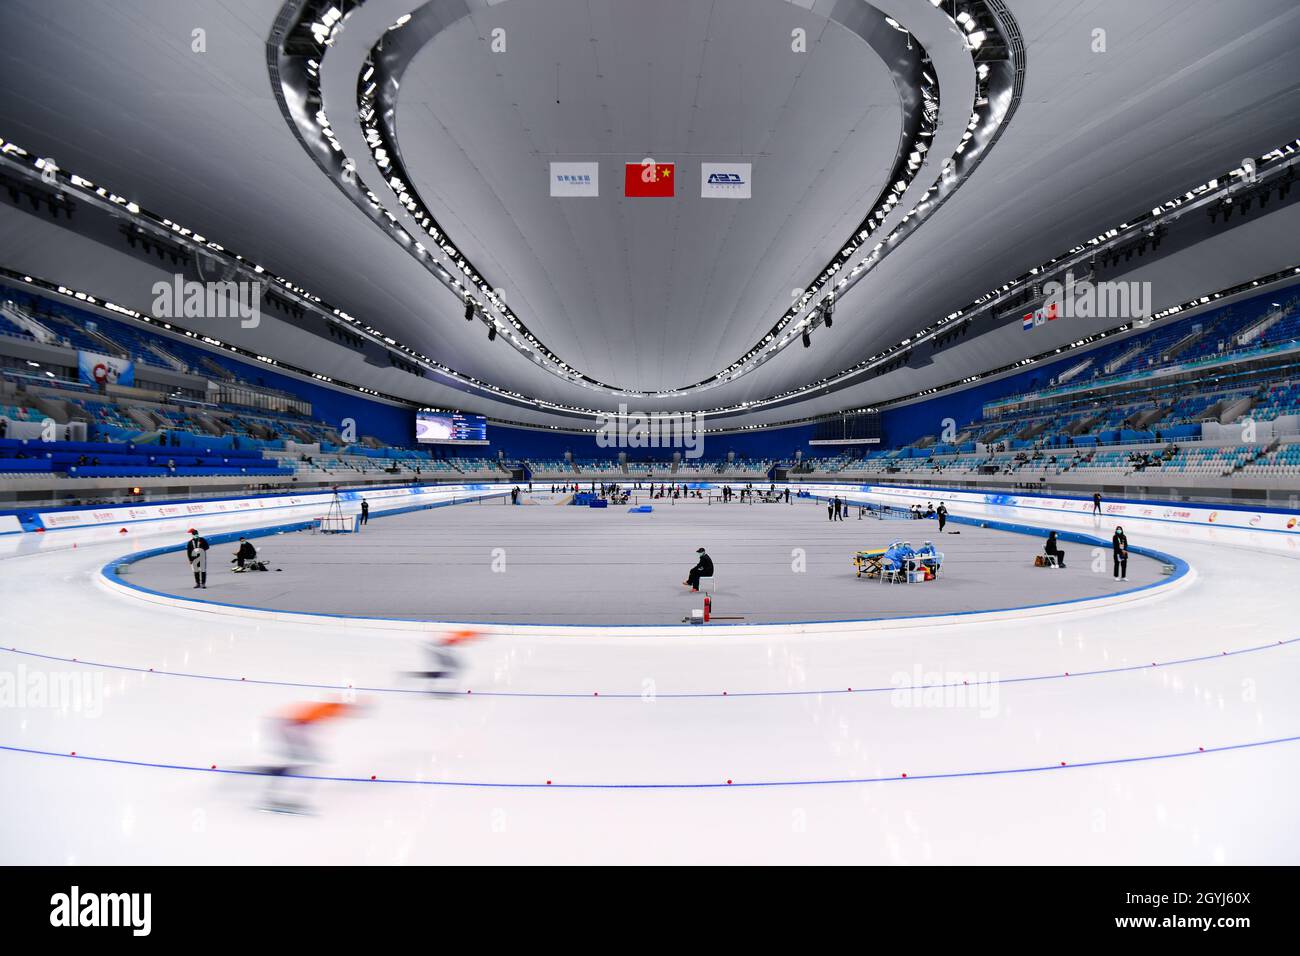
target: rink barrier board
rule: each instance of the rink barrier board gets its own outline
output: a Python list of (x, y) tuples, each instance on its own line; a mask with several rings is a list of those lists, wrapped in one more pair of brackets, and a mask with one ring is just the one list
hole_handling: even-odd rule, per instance
[[(316, 526), (318, 518), (303, 520), (255, 528), (203, 535), (210, 545), (233, 542), (245, 538), (260, 538), (309, 530)], [(461, 499), (457, 497), (396, 508), (372, 511), (368, 518), (374, 520), (395, 515), (481, 501), (486, 498), (494, 500), (505, 497), (509, 492), (495, 492)], [(152, 548), (126, 555), (107, 564), (101, 569), (101, 573), (117, 577), (120, 570), (141, 560), (186, 550), (187, 542)], [(128, 586), (144, 591), (150, 590), (123, 582)]]
[[(1244, 509), (1235, 507), (1198, 504), (1172, 504), (1168, 502), (1127, 499), (1108, 501), (1103, 497), (1101, 517), (1115, 519), (1125, 518), (1202, 527), (1221, 527), (1252, 531), (1300, 534), (1300, 512), (1266, 508)], [(813, 493), (819, 491), (839, 494), (864, 493), (887, 499), (900, 499), (909, 503), (941, 502), (996, 508), (1012, 508), (1055, 514), (1093, 516), (1093, 500), (1089, 497), (1056, 497), (1031, 494), (1016, 495), (937, 488), (917, 488), (901, 485), (810, 483), (790, 486)]]
[[(982, 622), (1058, 614), (1068, 610), (1089, 610), (1129, 603), (1189, 585), (1196, 575), (1188, 563), (1175, 555), (1144, 547), (1130, 547), (1129, 552), (1162, 562), (1173, 570), (1161, 580), (1105, 595), (1023, 606), (895, 617), (752, 624), (711, 624), (709, 628), (691, 624), (558, 625), (529, 623), (406, 619), (271, 609), (177, 596), (138, 585), (123, 578), (120, 572), (136, 561), (185, 549), (184, 543), (128, 554), (104, 565), (97, 579), (109, 589), (141, 600), (173, 607), (241, 617), (335, 626), (425, 631), (432, 627), (470, 626), (531, 633), (583, 634), (621, 632), (646, 636), (657, 630), (675, 636), (727, 629), (728, 634), (744, 633), (758, 635), (788, 633), (792, 628), (801, 633), (842, 632), (846, 626), (867, 630), (936, 626), (960, 623), (975, 615)], [(1042, 528), (996, 520), (949, 516), (951, 521), (1029, 536), (1042, 536)], [(218, 543), (233, 541), (240, 537), (265, 536), (309, 528), (313, 522), (297, 522), (267, 528), (218, 534), (208, 540)], [(1080, 532), (1061, 531), (1058, 539), (1108, 549), (1111, 542)], [(375, 517), (462, 503), (454, 500), (376, 513)], [(503, 490), (492, 497), (509, 494)]]
[[(98, 508), (64, 508), (39, 511), (35, 509), (19, 509), (0, 515), (0, 530), (13, 521), (17, 531), (46, 532), (81, 529), (118, 524), (137, 524), (154, 521), (209, 517), (227, 517), (293, 508), (327, 506), (333, 499), (333, 491), (302, 494), (277, 494), (241, 497), (171, 501), (150, 505), (117, 505)], [(411, 496), (420, 497), (460, 492), (490, 492), (500, 486), (486, 483), (468, 483), (457, 485), (429, 485), (417, 487), (391, 487), (364, 489), (342, 489), (337, 493), (344, 503), (358, 503), (363, 500), (378, 502)], [(17, 516), (18, 513), (33, 514), (36, 520), (32, 526), (26, 528)]]
[[(787, 482), (792, 488), (850, 486), (860, 489), (870, 488), (879, 493), (894, 491), (917, 492), (919, 497), (937, 500), (942, 492), (945, 500), (954, 500), (959, 495), (971, 495), (998, 498), (1011, 497), (1026, 501), (1082, 502), (1090, 513), (1094, 502), (1090, 494), (1047, 494), (1040, 491), (982, 492), (977, 489), (913, 485), (898, 483), (886, 485), (866, 485), (855, 482)], [(1210, 511), (1239, 511), (1252, 514), (1280, 514), (1300, 518), (1300, 510), (1294, 507), (1287, 508), (1271, 506), (1248, 508), (1228, 503), (1175, 502), (1166, 500), (1103, 495), (1103, 508), (1108, 504), (1120, 506), (1164, 507), (1181, 510), (1195, 508)], [(1134, 516), (1135, 512), (1128, 512), (1129, 516)]]
[[(282, 494), (233, 498), (181, 500), (151, 505), (120, 505), (97, 508), (14, 509), (0, 513), (0, 534), (60, 530), (193, 517), (226, 516), (329, 503), (331, 492), (292, 495)], [(1204, 505), (1179, 505), (1135, 499), (1103, 500), (1103, 518), (1130, 518), (1206, 527), (1212, 526), (1300, 534), (1300, 513), (1262, 507), (1254, 509)], [(783, 483), (794, 492), (864, 493), (919, 503), (937, 500), (995, 508), (1007, 507), (1051, 513), (1092, 515), (1092, 498), (1068, 496), (1051, 497), (1032, 493), (1012, 495), (941, 488), (914, 488), (906, 486), (839, 483)], [(456, 491), (487, 491), (511, 484), (507, 482), (343, 490), (338, 493), (344, 501), (381, 500), (395, 497)], [(26, 528), (17, 517), (19, 513), (36, 515), (37, 525)], [(728, 482), (689, 483), (699, 487), (717, 487)]]

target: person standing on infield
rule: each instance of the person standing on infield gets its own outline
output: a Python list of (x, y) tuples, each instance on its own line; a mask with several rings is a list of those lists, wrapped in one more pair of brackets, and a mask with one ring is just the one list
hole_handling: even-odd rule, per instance
[(207, 555), (209, 544), (205, 538), (201, 537), (196, 529), (189, 529), (191, 537), (186, 546), (187, 559), (194, 575), (195, 583), (194, 588), (206, 589), (206, 577)]

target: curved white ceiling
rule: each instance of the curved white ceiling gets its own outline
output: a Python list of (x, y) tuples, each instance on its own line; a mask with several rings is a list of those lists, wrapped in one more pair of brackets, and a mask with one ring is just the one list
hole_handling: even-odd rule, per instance
[[(924, 164), (871, 241), (887, 235), (939, 174), (938, 166), (964, 135), (975, 86), (972, 59), (950, 15), (921, 0), (887, 0), (872, 7), (860, 0), (677, 1), (665, 5), (450, 1), (418, 8), (411, 20), (404, 0), (369, 0), (338, 23), (320, 71), (323, 102), (344, 155), (356, 158), (362, 193), (378, 183), (378, 199), (411, 235), (430, 241), (385, 183), (395, 169), (377, 167), (350, 113), (370, 45), (410, 44), (413, 29), (426, 45), (415, 58), (421, 66), (402, 73), (397, 113), (401, 134), (384, 146), (402, 155), (413, 190), (456, 246), (489, 281), (514, 296), (507, 301), (553, 353), (587, 375), (623, 388), (666, 389), (688, 385), (693, 379), (671, 378), (675, 369), (723, 371), (766, 332), (848, 238), (890, 183), (890, 168), (904, 143), (898, 118), (900, 95), (920, 101), (911, 81), (892, 76), (878, 59), (893, 40), (896, 72), (905, 73), (904, 59), (933, 55), (926, 68), (945, 90), (939, 123)], [(622, 200), (621, 164), (650, 152), (653, 141), (681, 144), (661, 160), (686, 158), (677, 198), (671, 203)], [(773, 175), (755, 200), (728, 203), (697, 198), (698, 165), (715, 143), (712, 159), (751, 158)], [(549, 159), (605, 159), (605, 186), (600, 200), (553, 200), (542, 187)], [(607, 368), (659, 373), (642, 386), (597, 372), (574, 356), (606, 355)], [(763, 143), (757, 153), (726, 153), (748, 129)], [(809, 53), (792, 52), (789, 37), (796, 26), (809, 36)], [(905, 41), (882, 20), (893, 13), (915, 32)], [(646, 104), (649, 85), (665, 91), (657, 113)], [(579, 395), (578, 403), (610, 404), (600, 390)], [(701, 408), (698, 393), (663, 404)], [(874, 177), (862, 166), (863, 155), (881, 159)], [(848, 131), (823, 121), (839, 112)], [(488, 34), (505, 40), (505, 51), (493, 50)], [(834, 227), (820, 232), (819, 215)], [(565, 143), (587, 149), (565, 154)]]
[[(545, 4), (506, 3), (452, 25), (421, 50), (402, 77), (396, 128), (407, 170), (440, 223), (552, 350), (594, 378), (648, 392), (704, 379), (745, 351), (790, 306), (792, 288), (801, 288), (853, 232), (887, 184), (902, 132), (899, 98), (888, 68), (857, 35), (826, 20), (808, 40), (816, 55), (790, 52), (791, 31), (808, 19), (782, 0), (659, 0), (651, 5), (638, 0), (554, 0)], [(677, 164), (676, 197), (669, 202), (623, 198), (622, 164), (648, 156)], [(602, 195), (593, 199), (553, 199), (548, 194), (549, 161), (600, 161)], [(700, 162), (751, 162), (755, 184), (750, 201), (702, 199)], [(496, 55), (478, 36), (504, 29), (508, 51)]]

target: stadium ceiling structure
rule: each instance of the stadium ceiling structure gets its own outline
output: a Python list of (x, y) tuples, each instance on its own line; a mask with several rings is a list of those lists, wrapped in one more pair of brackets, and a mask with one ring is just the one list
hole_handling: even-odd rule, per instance
[[(560, 409), (602, 409), (627, 400), (668, 410), (739, 408), (813, 387), (915, 336), (994, 287), (1163, 199), (1296, 137), (1300, 8), (1289, 0), (1148, 4), (1101, 0), (1083, 9), (1009, 0), (302, 0), (284, 2), (174, 0), (88, 8), (71, 0), (14, 0), (4, 17), (22, 42), (4, 53), (0, 134), (262, 266), (413, 356), (455, 370), (465, 382)], [(647, 157), (675, 165), (678, 186), (672, 199), (625, 198), (622, 167)], [(703, 162), (751, 163), (751, 199), (703, 199), (699, 172)], [(600, 196), (555, 199), (548, 192), (550, 162), (600, 162)]]

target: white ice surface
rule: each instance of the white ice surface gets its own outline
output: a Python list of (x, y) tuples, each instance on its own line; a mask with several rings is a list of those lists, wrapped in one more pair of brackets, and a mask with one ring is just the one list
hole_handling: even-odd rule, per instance
[[(151, 536), (61, 532), (0, 541), (1, 674), (29, 680), (69, 674), (101, 683), (85, 712), (48, 706), (0, 706), (0, 746), (0, 761), (0, 863), (228, 862), (1072, 862), (1300, 862), (1294, 795), (1300, 787), (1300, 730), (1300, 598), (1296, 540), (1290, 536), (1124, 521), (1130, 540), (1180, 555), (1196, 570), (1190, 583), (1138, 603), (1013, 620), (963, 619), (947, 626), (774, 633), (493, 633), (467, 652), (466, 694), (442, 701), (416, 694), (402, 672), (424, 667), (415, 635), (388, 630), (246, 620), (153, 605), (95, 586), (100, 566), (121, 553), (175, 539), (187, 522), (151, 526)], [(350, 686), (364, 688), (365, 715), (323, 729), (321, 777), (302, 786), (316, 813), (291, 817), (257, 811), (266, 779), (219, 771), (267, 764), (266, 717), (288, 704)], [(937, 678), (961, 686), (912, 696), (895, 688)], [(1091, 519), (1053, 516), (1058, 527), (1095, 528)], [(999, 507), (995, 515), (1034, 525), (1035, 515)]]

